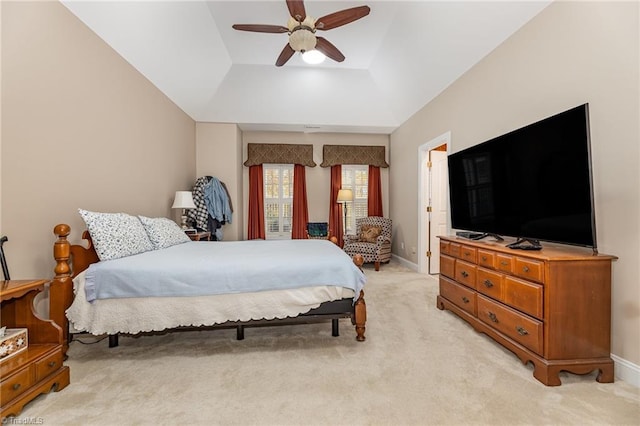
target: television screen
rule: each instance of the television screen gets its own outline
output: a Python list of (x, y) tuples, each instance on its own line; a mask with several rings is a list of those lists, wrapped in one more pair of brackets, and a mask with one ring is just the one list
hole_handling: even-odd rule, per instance
[(590, 153), (588, 104), (584, 104), (469, 148), (450, 155), (448, 159), (452, 227), (456, 229), (536, 240), (540, 240), (584, 246), (596, 247)]

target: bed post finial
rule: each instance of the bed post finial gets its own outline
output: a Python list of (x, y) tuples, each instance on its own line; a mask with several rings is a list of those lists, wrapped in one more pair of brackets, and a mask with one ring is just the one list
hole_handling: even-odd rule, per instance
[(69, 261), (70, 259), (70, 244), (67, 239), (70, 233), (70, 226), (66, 224), (59, 224), (54, 227), (53, 233), (58, 237), (53, 248), (53, 252), (56, 263), (54, 270), (55, 276), (50, 285), (50, 319), (62, 328), (63, 332), (63, 356), (66, 356), (69, 341), (68, 322), (65, 315), (65, 311), (71, 304), (73, 300), (73, 292)]
[(70, 257), (70, 245), (67, 238), (70, 233), (70, 226), (65, 224), (60, 224), (54, 227), (54, 233), (58, 238), (54, 245), (54, 257), (57, 263), (54, 271), (56, 275), (56, 278), (61, 277), (68, 276), (70, 272), (70, 267), (68, 262)]

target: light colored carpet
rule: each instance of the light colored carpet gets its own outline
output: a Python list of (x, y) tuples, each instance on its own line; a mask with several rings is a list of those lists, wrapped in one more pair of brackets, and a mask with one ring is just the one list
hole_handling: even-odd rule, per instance
[(105, 340), (91, 346), (72, 341), (67, 362), (71, 369), (71, 384), (62, 391), (41, 396), (25, 407), (18, 419), (39, 419), (45, 425), (184, 424), (264, 425), (437, 425), (483, 424), (500, 425), (533, 424), (636, 424), (640, 424), (640, 390), (621, 381), (611, 384), (598, 384), (594, 374), (580, 376), (563, 373), (561, 387), (546, 387), (533, 378), (531, 365), (523, 366), (517, 357), (471, 327), (450, 312), (435, 308), (438, 285), (436, 279), (415, 273), (392, 261), (377, 273), (367, 266), (368, 283), (365, 288), (368, 311), (367, 342), (357, 343), (349, 320), (341, 320), (341, 337), (331, 337), (331, 323), (247, 329), (245, 341), (235, 341), (235, 330), (177, 332), (140, 338), (120, 337), (120, 347), (109, 349)]

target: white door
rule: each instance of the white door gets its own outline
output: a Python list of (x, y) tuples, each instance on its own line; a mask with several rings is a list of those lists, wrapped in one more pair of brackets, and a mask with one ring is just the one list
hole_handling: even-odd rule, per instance
[(448, 211), (447, 213), (448, 199), (448, 178), (447, 155), (446, 151), (439, 151), (431, 150), (430, 155), (431, 166), (429, 169), (429, 192), (428, 221), (429, 239), (428, 274), (439, 274), (439, 241), (437, 236), (442, 235), (446, 235), (448, 231), (447, 225)]

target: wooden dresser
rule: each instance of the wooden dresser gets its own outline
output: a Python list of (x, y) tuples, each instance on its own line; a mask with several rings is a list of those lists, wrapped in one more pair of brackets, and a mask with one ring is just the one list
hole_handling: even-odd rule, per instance
[(63, 336), (62, 329), (52, 321), (40, 319), (34, 311), (33, 301), (36, 295), (44, 289), (47, 280), (6, 280), (0, 282), (1, 324), (10, 328), (26, 328), (28, 332), (28, 344), (27, 349), (1, 360), (0, 361), (0, 410), (2, 419), (10, 415), (19, 415), (24, 405), (42, 393), (61, 390), (70, 383), (69, 367), (63, 365), (63, 354), (62, 350)]
[(584, 375), (598, 369), (597, 381), (602, 382), (614, 382), (614, 368), (610, 353), (611, 306), (611, 264), (615, 256), (595, 254), (589, 249), (548, 244), (540, 251), (512, 250), (500, 242), (483, 242), (451, 237), (440, 237), (440, 268), (438, 308), (450, 310), (471, 324), (475, 330), (486, 334), (517, 355), (524, 364), (532, 362), (534, 366), (534, 377), (546, 385), (553, 386), (561, 385), (558, 373), (564, 371)]

